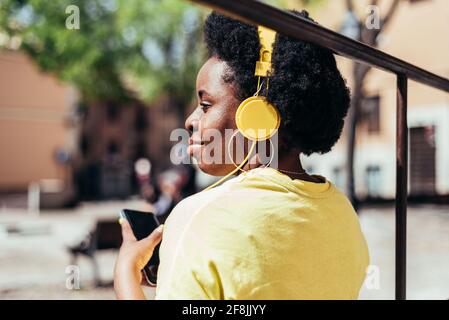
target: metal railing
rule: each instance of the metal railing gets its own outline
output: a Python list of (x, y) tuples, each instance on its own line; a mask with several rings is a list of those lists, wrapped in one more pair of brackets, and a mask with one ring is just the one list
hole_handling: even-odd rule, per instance
[(217, 11), (250, 24), (265, 26), (285, 35), (316, 44), (331, 50), (336, 54), (364, 64), (396, 74), (397, 78), (396, 151), (396, 206), (395, 281), (395, 296), (397, 300), (406, 300), (406, 256), (407, 196), (408, 166), (408, 137), (407, 114), (407, 87), (408, 79), (445, 91), (449, 93), (449, 80), (413, 65), (365, 44), (347, 37), (293, 14), (255, 0), (193, 0), (193, 1), (207, 6)]

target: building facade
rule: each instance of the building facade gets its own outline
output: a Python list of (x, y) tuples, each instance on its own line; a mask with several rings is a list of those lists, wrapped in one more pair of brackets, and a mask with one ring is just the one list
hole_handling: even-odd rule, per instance
[[(395, 147), (396, 129), (396, 76), (373, 68), (365, 79), (364, 88), (365, 97), (361, 110), (362, 116), (356, 133), (355, 167), (355, 179), (356, 193), (362, 198), (368, 197), (392, 199), (395, 195), (395, 179), (396, 151)], [(408, 116), (410, 153), (409, 158), (409, 194), (414, 195), (449, 195), (449, 94), (409, 80), (408, 87)], [(422, 0), (418, 1), (401, 1), (390, 23), (379, 39), (379, 49), (413, 64), (445, 77), (449, 77), (449, 2), (444, 0)], [(328, 155), (315, 155), (304, 159), (305, 166), (312, 172), (323, 174), (344, 190), (346, 175), (345, 169), (346, 157), (346, 137), (344, 132), (343, 137)], [(329, 28), (339, 30), (346, 8), (345, 1), (336, 0), (325, 3), (313, 14), (319, 22)], [(339, 67), (351, 88), (352, 84), (351, 70), (352, 63), (345, 58), (338, 58)], [(367, 3), (356, 1), (358, 11), (360, 15), (366, 14)], [(384, 12), (385, 7), (380, 7), (380, 13)]]
[(38, 182), (42, 180), (56, 180), (65, 185), (71, 183), (71, 176), (70, 167), (66, 165), (64, 155), (76, 146), (76, 135), (71, 129), (71, 125), (69, 120), (74, 100), (74, 91), (68, 86), (64, 85), (51, 75), (42, 73), (26, 55), (20, 52), (7, 50), (0, 52), (0, 192), (5, 193), (26, 191), (31, 182)]

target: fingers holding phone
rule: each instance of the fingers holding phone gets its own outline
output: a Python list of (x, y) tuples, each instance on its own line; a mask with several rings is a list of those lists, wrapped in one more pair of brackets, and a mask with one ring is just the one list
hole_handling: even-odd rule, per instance
[(150, 235), (138, 241), (134, 234), (130, 224), (127, 219), (122, 219), (121, 221), (123, 242), (119, 254), (118, 262), (129, 265), (127, 267), (132, 267), (139, 271), (143, 270), (152, 257), (155, 249), (162, 239), (162, 233), (163, 225), (158, 226)]
[(122, 232), (123, 242), (119, 252), (115, 267), (114, 284), (118, 298), (130, 295), (125, 293), (140, 291), (136, 288), (142, 284), (152, 286), (156, 286), (157, 267), (159, 263), (158, 254), (159, 243), (162, 239), (163, 225), (158, 225), (157, 221), (153, 214), (127, 210), (123, 210), (120, 221), (122, 228)]
[(123, 243), (128, 242), (133, 242), (137, 241), (137, 240), (133, 232), (129, 223), (126, 219), (121, 217), (119, 220), (119, 222), (121, 226), (122, 231), (122, 235)]

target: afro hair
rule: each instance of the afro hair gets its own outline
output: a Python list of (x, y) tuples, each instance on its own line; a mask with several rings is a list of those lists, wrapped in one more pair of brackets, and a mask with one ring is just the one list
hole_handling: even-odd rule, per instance
[[(289, 37), (281, 34), (277, 34), (273, 50), (272, 61), (273, 71), (269, 79), (269, 89), (266, 95), (269, 102), (273, 103), (278, 109), (282, 119), (279, 131), (279, 136), (288, 148), (298, 148), (306, 155), (317, 153), (328, 153), (340, 137), (350, 102), (350, 94), (345, 82), (337, 67), (335, 58), (332, 51), (316, 45)], [(235, 87), (239, 99), (242, 100), (255, 94), (258, 79), (254, 76), (255, 65), (259, 57), (260, 44), (256, 27), (222, 15), (212, 11), (206, 20), (204, 28), (204, 37), (210, 56), (214, 56), (227, 63), (230, 69), (224, 80)], [(306, 11), (298, 12), (293, 10), (292, 13), (314, 22)]]

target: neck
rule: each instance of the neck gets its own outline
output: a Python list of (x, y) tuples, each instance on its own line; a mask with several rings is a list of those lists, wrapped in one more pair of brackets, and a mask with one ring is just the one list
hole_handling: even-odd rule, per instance
[(279, 152), (278, 170), (288, 176), (292, 179), (296, 179), (313, 182), (321, 182), (321, 180), (306, 173), (302, 165), (300, 158), (300, 151), (294, 149), (285, 153)]
[[(295, 149), (285, 152), (279, 152), (278, 157), (278, 165), (275, 169), (288, 176), (292, 179), (296, 179), (318, 183), (324, 182), (319, 179), (315, 177), (308, 175), (303, 168), (299, 155), (301, 154), (300, 150)], [(244, 172), (258, 167), (264, 166), (260, 163), (257, 152), (256, 154), (243, 168)], [(251, 166), (250, 163), (256, 164)], [(237, 175), (238, 175), (242, 172), (238, 172)]]

